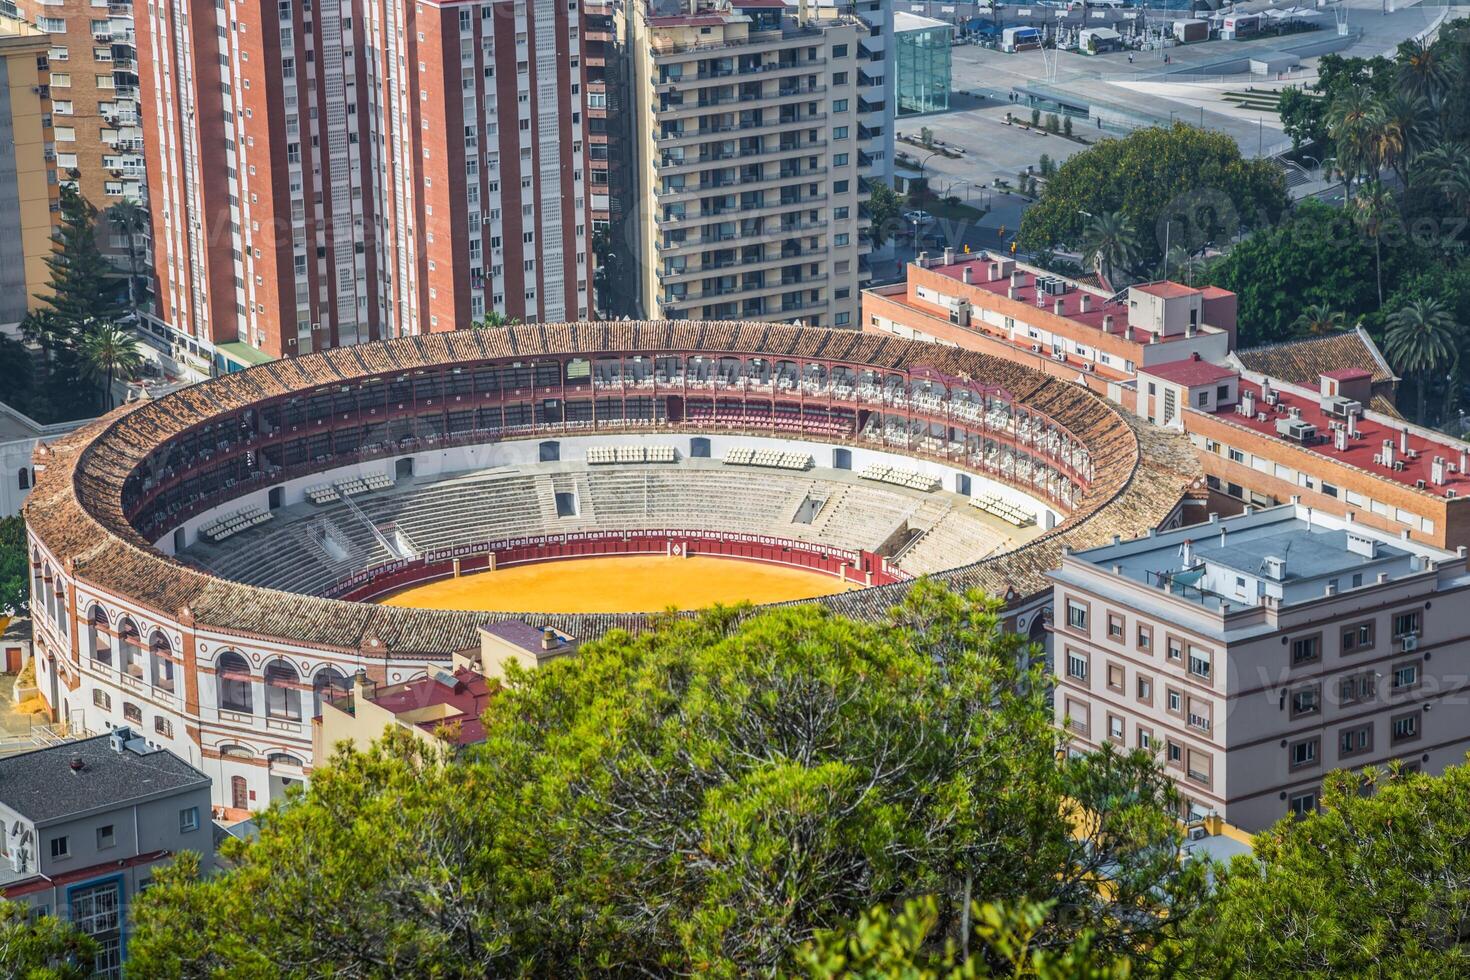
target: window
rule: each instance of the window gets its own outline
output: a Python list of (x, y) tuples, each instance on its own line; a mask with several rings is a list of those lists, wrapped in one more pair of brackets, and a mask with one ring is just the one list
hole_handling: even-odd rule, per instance
[(1084, 683), (1087, 681), (1088, 662), (1085, 655), (1068, 649), (1067, 658), (1067, 668), (1068, 676)]
[(125, 720), (131, 723), (138, 724), (142, 724), (142, 712), (139, 706), (130, 702), (124, 702), (123, 709), (123, 715)]
[(1172, 635), (1167, 637), (1167, 656), (1170, 661), (1178, 662), (1182, 660), (1184, 644), (1182, 640)]
[(1169, 713), (1178, 716), (1182, 716), (1183, 712), (1183, 697), (1182, 692), (1174, 688), (1168, 688), (1166, 696), (1166, 708)]
[(97, 952), (92, 965), (94, 976), (111, 977), (119, 976), (121, 971), (121, 885), (117, 880), (69, 891), (72, 923), (79, 929), (91, 937), (97, 945)]
[(155, 716), (155, 720), (154, 725), (155, 733), (166, 738), (173, 738), (173, 728), (170, 720), (162, 716)]
[(1396, 665), (1393, 670), (1392, 679), (1392, 689), (1396, 692), (1409, 690), (1418, 686), (1420, 682), (1420, 661), (1417, 660)]
[(1144, 675), (1139, 674), (1136, 678), (1136, 692), (1137, 700), (1146, 705), (1151, 705), (1153, 697), (1152, 679)]
[(1314, 686), (1293, 691), (1291, 697), (1290, 717), (1294, 719), (1299, 717), (1318, 714), (1321, 707), (1320, 686)]
[(1108, 638), (1122, 644), (1125, 634), (1125, 628), (1123, 616), (1110, 612), (1107, 617), (1108, 627)]
[(1189, 696), (1188, 701), (1187, 723), (1190, 727), (1202, 732), (1208, 733), (1211, 728), (1211, 707), (1210, 702)]
[(1345, 758), (1366, 753), (1372, 750), (1373, 725), (1369, 723), (1342, 729), (1339, 733), (1339, 758)]
[(1125, 732), (1125, 727), (1123, 719), (1115, 714), (1108, 713), (1108, 737), (1113, 740), (1121, 742), (1124, 738)]
[(1152, 644), (1152, 627), (1139, 624), (1136, 630), (1136, 643), (1138, 650), (1145, 652), (1151, 652)]
[(1317, 662), (1320, 658), (1321, 638), (1320, 634), (1311, 636), (1298, 638), (1291, 641), (1291, 666), (1297, 666)]
[(1376, 676), (1374, 672), (1368, 671), (1343, 677), (1339, 682), (1339, 704), (1348, 705), (1369, 701), (1376, 695)]
[(1315, 812), (1317, 808), (1317, 792), (1313, 790), (1291, 796), (1289, 804), (1291, 816), (1298, 819), (1303, 818)]
[(1211, 675), (1211, 652), (1192, 645), (1189, 648), (1189, 672), (1208, 681)]
[(832, 131), (834, 140), (848, 139), (848, 127), (844, 126), (834, 127)]
[(1341, 651), (1343, 655), (1370, 650), (1374, 644), (1374, 622), (1369, 621), (1344, 628), (1341, 635)]
[(1411, 712), (1393, 716), (1391, 723), (1391, 741), (1395, 744), (1416, 739), (1420, 736), (1419, 714)]
[(185, 808), (180, 810), (180, 833), (188, 833), (196, 830), (200, 827), (199, 808), (196, 806)]
[(115, 844), (114, 826), (110, 824), (98, 827), (96, 831), (97, 841), (97, 847), (99, 850), (113, 847)]
[(93, 690), (93, 699), (94, 705), (105, 710), (110, 710), (111, 706), (111, 701), (110, 694), (99, 688)]
[(62, 835), (51, 838), (50, 843), (50, 855), (52, 859), (63, 859), (70, 856), (69, 845), (69, 838), (65, 835)]
[(1152, 730), (1143, 726), (1139, 726), (1137, 730), (1137, 746), (1141, 749), (1151, 749), (1153, 742), (1153, 735)]
[(1089, 733), (1090, 707), (1087, 703), (1071, 698), (1066, 698), (1066, 712), (1069, 728), (1074, 732), (1085, 736)]
[(1212, 758), (1210, 753), (1190, 748), (1187, 752), (1187, 758), (1186, 775), (1192, 780), (1206, 786), (1210, 786), (1212, 774)]
[(1120, 665), (1110, 663), (1107, 667), (1107, 685), (1108, 689), (1117, 693), (1123, 693), (1125, 689), (1125, 673), (1124, 668)]
[(1320, 739), (1317, 736), (1290, 744), (1289, 748), (1290, 768), (1296, 769), (1315, 766), (1318, 761)]
[(1086, 604), (1077, 602), (1071, 599), (1067, 600), (1068, 622), (1069, 627), (1084, 633), (1088, 631), (1088, 608)]
[(848, 100), (844, 99), (833, 100), (832, 111), (834, 113), (846, 112), (848, 109)]
[(1421, 627), (1421, 615), (1419, 611), (1415, 611), (1395, 614), (1393, 618), (1393, 637), (1397, 639), (1410, 635), (1418, 635)]
[(1178, 768), (1182, 766), (1184, 755), (1183, 745), (1171, 739), (1167, 741), (1166, 760), (1169, 765), (1174, 768)]

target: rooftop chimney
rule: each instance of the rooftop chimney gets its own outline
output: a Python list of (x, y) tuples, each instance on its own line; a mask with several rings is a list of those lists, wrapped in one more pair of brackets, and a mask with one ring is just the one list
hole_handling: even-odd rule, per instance
[(1007, 288), (1007, 299), (1015, 300), (1019, 298), (1019, 289), (1013, 285)]
[(1157, 330), (1152, 330), (1150, 337), (1150, 344), (1157, 344), (1160, 339), (1160, 332)]
[(1466, 450), (1462, 449), (1459, 455), (1459, 460), (1458, 471), (1461, 475), (1466, 474), (1467, 464), (1470, 460), (1467, 460), (1467, 454)]
[(542, 632), (541, 645), (541, 649), (547, 652), (554, 651), (559, 645), (559, 639), (555, 630), (550, 627), (545, 627)]
[(84, 763), (81, 757), (73, 757), (69, 764), (71, 772), (79, 774), (84, 768)]
[(1114, 323), (1114, 316), (1111, 314), (1107, 314), (1103, 317), (1102, 324), (1102, 329), (1104, 334), (1111, 334)]
[(1191, 539), (1185, 539), (1182, 544), (1181, 549), (1181, 560), (1183, 569), (1188, 569), (1192, 567), (1194, 558)]
[(130, 727), (124, 725), (113, 729), (111, 733), (109, 742), (111, 750), (117, 753), (122, 753), (126, 747), (127, 743), (133, 736)]
[(988, 267), (988, 281), (996, 281), (1002, 278), (1001, 265), (997, 262), (991, 262)]
[(1053, 308), (1054, 313), (1058, 315), (1063, 315), (1065, 312), (1065, 303), (1063, 298), (1058, 298), (1054, 301)]
[(1080, 311), (1085, 313), (1091, 311), (1093, 298), (1091, 294), (1086, 292), (1082, 292), (1079, 298), (1079, 305)]
[(1012, 287), (1021, 287), (1024, 283), (1025, 273), (1020, 271), (1015, 271), (1011, 273), (1010, 280)]
[(1431, 481), (1437, 485), (1443, 485), (1446, 478), (1446, 461), (1441, 457), (1437, 455), (1433, 457), (1431, 468)]
[(915, 258), (915, 263), (921, 268), (927, 268), (928, 256), (927, 251), (920, 251)]
[(962, 268), (962, 282), (966, 284), (972, 284), (972, 266), (967, 265)]
[(1407, 428), (1405, 428), (1400, 430), (1400, 448), (1406, 455), (1409, 450), (1409, 434)]
[(953, 247), (948, 246), (944, 248), (943, 257), (943, 261), (945, 265), (949, 265), (953, 264), (954, 258), (954, 251)]

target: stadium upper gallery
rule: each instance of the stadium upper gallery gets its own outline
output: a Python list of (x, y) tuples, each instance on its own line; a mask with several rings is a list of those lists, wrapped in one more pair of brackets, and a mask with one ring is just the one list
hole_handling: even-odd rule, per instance
[(1185, 437), (1135, 421), (1085, 388), (985, 354), (853, 331), (723, 322), (527, 324), (358, 345), (268, 363), (125, 407), (38, 452), (38, 486), (26, 505), (34, 580), (36, 640), (54, 655), (55, 671), (37, 682), (61, 718), (95, 731), (126, 723), (213, 774), (218, 804), (256, 806), (311, 770), (311, 721), (321, 700), (349, 687), (355, 674), (388, 684), (439, 674), (455, 657), (479, 650), (488, 624), (513, 619), (587, 640), (615, 627), (638, 630), (651, 610), (738, 601), (814, 601), (851, 616), (881, 615), (918, 574), (1006, 597), (1010, 626), (1040, 636), (1062, 540), (1079, 549), (1177, 524), (1203, 493), (1198, 465)]

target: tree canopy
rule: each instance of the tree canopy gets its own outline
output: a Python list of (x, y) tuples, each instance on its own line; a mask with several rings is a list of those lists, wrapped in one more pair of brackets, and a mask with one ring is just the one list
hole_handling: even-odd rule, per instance
[(1137, 231), (1139, 266), (1152, 270), (1165, 252), (1166, 243), (1196, 249), (1211, 241), (1223, 243), (1243, 230), (1265, 226), (1277, 220), (1288, 205), (1281, 171), (1268, 161), (1245, 160), (1231, 137), (1182, 124), (1167, 128), (1138, 129), (1122, 139), (1106, 139), (1064, 161), (1046, 183), (1039, 201), (1025, 212), (1018, 239), (1021, 247), (1031, 250), (1085, 247), (1090, 217), (1116, 213)]
[(29, 607), (29, 564), (24, 521), (20, 516), (0, 517), (0, 614), (26, 612)]
[(0, 900), (0, 975), (15, 980), (83, 980), (92, 975), (93, 958), (96, 951), (93, 941), (70, 925), (48, 915), (33, 918), (28, 907), (22, 903)]
[[(577, 658), (513, 677), (487, 713), (488, 742), (441, 765), (421, 766), (417, 742), (394, 736), (367, 753), (342, 750), (295, 803), (263, 814), (259, 840), (227, 845), (228, 871), (204, 882), (191, 881), (188, 868), (162, 874), (141, 900), (130, 950), (140, 976), (349, 974), (479, 976), (491, 973), (700, 972), (719, 975), (792, 969), (795, 953), (823, 930), (843, 928), (870, 908), (931, 894), (936, 942), (960, 936), (968, 899), (1024, 911), (1039, 900), (1051, 903), (1028, 940), (1028, 950), (1064, 957), (1081, 940), (1101, 956), (1139, 955), (1167, 940), (1203, 898), (1204, 869), (1181, 860), (1171, 784), (1145, 755), (1109, 753), (1062, 761), (1040, 674), (1016, 667), (1023, 650), (985, 602), (924, 585), (884, 624), (857, 623), (806, 605), (743, 616), (721, 609), (635, 636), (617, 633), (583, 647)], [(1077, 825), (1078, 805), (1092, 818)]]

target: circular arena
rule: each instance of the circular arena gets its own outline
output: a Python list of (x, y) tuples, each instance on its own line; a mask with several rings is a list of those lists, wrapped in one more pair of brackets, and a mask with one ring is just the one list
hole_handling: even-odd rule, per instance
[(874, 334), (754, 323), (624, 322), (520, 325), (372, 343), (266, 364), (134, 404), (37, 451), (37, 484), (27, 504), (39, 686), (60, 721), (95, 732), (126, 724), (212, 773), (217, 806), (241, 812), (264, 804), (310, 772), (316, 709), (358, 676), (391, 685), (449, 668), (453, 657), (480, 649), (482, 627), (510, 618), (587, 640), (613, 628), (642, 629), (649, 611), (719, 601), (817, 601), (846, 616), (880, 616), (918, 574), (1006, 597), (1012, 626), (1039, 637), (1059, 552), (1178, 523), (1202, 490), (1198, 465), (1185, 438), (1143, 423), (1082, 387), (988, 355)]

